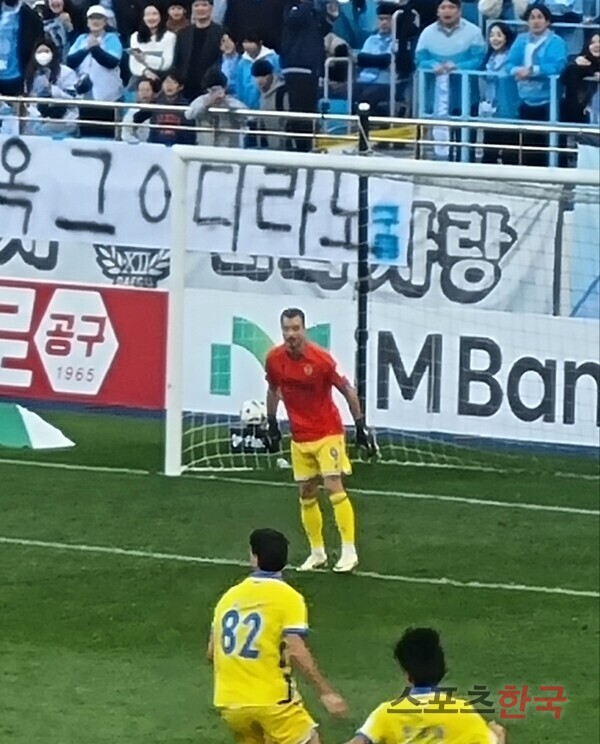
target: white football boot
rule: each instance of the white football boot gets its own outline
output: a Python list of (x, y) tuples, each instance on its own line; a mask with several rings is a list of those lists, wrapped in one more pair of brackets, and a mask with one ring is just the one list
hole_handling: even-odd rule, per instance
[(358, 565), (358, 558), (355, 546), (353, 545), (344, 545), (342, 548), (342, 553), (340, 558), (332, 570), (337, 573), (351, 573)]
[(311, 552), (310, 556), (298, 567), (298, 571), (311, 571), (322, 568), (325, 568), (327, 564), (327, 554), (323, 551), (319, 551), (317, 552)]

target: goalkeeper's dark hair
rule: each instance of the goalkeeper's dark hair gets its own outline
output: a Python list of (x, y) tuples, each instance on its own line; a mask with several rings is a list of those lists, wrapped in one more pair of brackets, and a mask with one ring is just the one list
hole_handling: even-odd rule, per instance
[(250, 536), (250, 547), (253, 554), (257, 559), (258, 568), (263, 571), (272, 572), (279, 572), (284, 569), (288, 561), (288, 549), (289, 543), (284, 534), (276, 530), (269, 528), (262, 528), (253, 531)]
[(445, 657), (438, 632), (430, 628), (409, 628), (403, 635), (396, 645), (394, 655), (399, 664), (407, 674), (412, 684), (418, 687), (430, 687), (438, 685), (445, 675), (447, 670), (445, 661)]
[(298, 317), (302, 320), (303, 327), (306, 327), (306, 320), (304, 311), (300, 309), (295, 307), (291, 307), (283, 310), (280, 317), (280, 324), (283, 325), (284, 319), (290, 319)]

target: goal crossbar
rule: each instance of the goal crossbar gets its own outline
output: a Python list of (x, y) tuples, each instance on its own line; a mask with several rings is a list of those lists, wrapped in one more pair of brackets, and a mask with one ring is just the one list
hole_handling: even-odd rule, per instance
[(600, 172), (593, 170), (485, 164), (481, 163), (457, 163), (434, 161), (402, 159), (385, 156), (369, 157), (354, 155), (282, 152), (182, 145), (176, 145), (171, 148), (176, 168), (177, 161), (192, 162), (190, 161), (227, 164), (328, 170), (359, 175), (374, 175), (374, 167), (383, 174), (388, 175), (468, 179), (492, 180), (600, 187)]

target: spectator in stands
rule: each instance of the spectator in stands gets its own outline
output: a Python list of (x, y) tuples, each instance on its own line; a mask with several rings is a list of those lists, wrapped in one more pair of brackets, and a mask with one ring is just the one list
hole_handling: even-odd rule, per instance
[(522, 18), (527, 9), (528, 4), (528, 0), (479, 0), (478, 5), (479, 11), (484, 18), (492, 20), (502, 20), (509, 21), (518, 20)]
[(594, 97), (598, 98), (600, 79), (600, 33), (596, 32), (592, 34), (586, 42), (581, 52), (574, 61), (570, 63), (563, 73), (562, 80), (565, 94), (561, 107), (561, 121), (575, 123), (584, 123), (590, 121), (590, 109)]
[[(323, 44), (325, 48), (325, 58), (323, 65), (324, 77), (328, 75), (329, 81), (327, 95), (328, 100), (323, 111), (331, 114), (331, 99), (347, 98), (348, 62), (338, 61), (327, 66), (327, 60), (333, 57), (352, 57), (352, 61), (355, 62), (354, 55), (345, 39), (337, 35), (334, 30), (336, 22), (340, 18), (342, 8), (337, 0), (329, 0), (326, 5), (327, 16), (330, 28), (323, 38)], [(346, 106), (335, 113), (348, 114), (352, 112)]]
[(402, 0), (398, 3), (394, 2), (393, 14), (397, 13), (396, 20), (396, 35), (398, 44), (397, 48), (396, 65), (398, 75), (402, 78), (410, 76), (414, 71), (414, 50), (419, 33), (425, 27), (421, 22), (419, 8), (423, 5), (417, 0)]
[(161, 91), (155, 101), (158, 106), (169, 107), (180, 106), (180, 111), (166, 110), (149, 111), (151, 110), (140, 111), (134, 114), (133, 121), (137, 125), (149, 120), (150, 128), (148, 142), (170, 146), (174, 144), (194, 144), (194, 134), (187, 119), (185, 107), (188, 102), (183, 96), (183, 81), (177, 78), (176, 73), (170, 72), (162, 83)]
[[(71, 100), (75, 99), (78, 86), (78, 78), (74, 71), (61, 63), (60, 52), (51, 40), (46, 40), (39, 43), (35, 49), (25, 77), (25, 94), (32, 98), (41, 98)], [(77, 130), (78, 108), (71, 105), (49, 104), (29, 104), (27, 112), (28, 120), (25, 126), (25, 135), (49, 135), (53, 136), (74, 134)]]
[[(89, 83), (88, 97), (96, 101), (118, 101), (124, 91), (119, 67), (123, 53), (123, 48), (117, 34), (107, 30), (108, 14), (105, 8), (100, 5), (92, 5), (87, 12), (89, 33), (80, 35), (74, 43), (67, 58), (68, 65), (77, 72), (80, 78), (85, 77)], [(114, 112), (108, 108), (100, 107), (85, 107), (82, 117), (89, 121), (93, 120), (103, 122), (114, 121)], [(82, 136), (95, 137), (114, 137), (114, 128), (91, 123), (87, 124), (82, 123), (80, 129)]]
[[(488, 29), (488, 50), (483, 67), (490, 75), (480, 78), (480, 93), (479, 114), (480, 118), (489, 118), (493, 117), (511, 119), (516, 117), (518, 113), (516, 83), (507, 70), (508, 53), (515, 37), (511, 27), (502, 22), (493, 22)], [(518, 164), (518, 151), (502, 147), (508, 145), (518, 146), (518, 134), (509, 130), (485, 129), (483, 135), (484, 148), (482, 162), (493, 163)]]
[(69, 0), (45, 0), (41, 16), (43, 23), (45, 36), (51, 40), (57, 48), (61, 62), (66, 62), (68, 51), (71, 45), (75, 40), (78, 35), (75, 26), (73, 18), (75, 14), (69, 3)]
[[(584, 8), (591, 10), (590, 6), (594, 6), (596, 2), (585, 0), (543, 0), (543, 4), (547, 7), (551, 15), (551, 22), (563, 24), (582, 24), (584, 21)], [(579, 28), (566, 28), (562, 27), (556, 30), (558, 34), (565, 41), (569, 55), (576, 55), (581, 48), (584, 42), (584, 36), (583, 29)]]
[(117, 31), (124, 46), (128, 43), (131, 36), (140, 26), (143, 10), (146, 4), (146, 0), (100, 0), (99, 4), (106, 10), (108, 24), (111, 29)]
[[(197, 144), (228, 147), (239, 147), (241, 143), (240, 126), (240, 119), (233, 114), (236, 110), (245, 108), (243, 103), (226, 92), (227, 80), (224, 74), (219, 70), (213, 69), (206, 73), (203, 83), (206, 93), (200, 96), (193, 101), (185, 113), (187, 119), (195, 122), (198, 127), (211, 128), (210, 132), (198, 132), (196, 138)], [(228, 110), (233, 113), (209, 114), (210, 107), (216, 107)]]
[[(361, 48), (365, 40), (371, 33), (376, 24), (378, 0), (331, 0), (331, 5), (338, 5), (339, 14), (333, 13), (335, 17), (334, 32), (346, 40), (350, 47), (354, 49)], [(436, 0), (412, 0), (408, 3), (404, 0), (397, 0), (397, 9), (401, 10), (408, 5), (415, 12), (418, 26), (421, 30), (435, 22), (437, 18)]]
[[(121, 34), (121, 38), (123, 45), (130, 35), (125, 36), (121, 31), (121, 28), (124, 28), (124, 20), (127, 16), (128, 11), (134, 8), (138, 11), (138, 3), (132, 2), (130, 3), (126, 1), (121, 3), (116, 0), (113, 4), (113, 0), (98, 0), (97, 4), (102, 6), (106, 12), (107, 26), (111, 31), (115, 31)], [(117, 9), (119, 13), (119, 20), (117, 20)], [(91, 0), (91, 4), (96, 4), (93, 0)]]
[(356, 62), (360, 70), (357, 79), (358, 85), (355, 99), (359, 102), (368, 102), (371, 106), (373, 113), (378, 113), (378, 104), (389, 100), (391, 56), (393, 52), (392, 19), (396, 3), (383, 1), (377, 5), (378, 27), (377, 32), (367, 38), (357, 56)]
[(86, 28), (86, 14), (88, 7), (92, 4), (91, 0), (66, 0), (65, 4), (65, 8), (69, 15), (74, 28), (74, 31), (77, 35), (84, 32)]
[(214, 0), (212, 18), (214, 22), (220, 25), (224, 25), (225, 21), (225, 16), (228, 4), (228, 0)]
[(35, 46), (43, 37), (43, 26), (39, 15), (31, 8), (20, 0), (1, 0), (0, 5), (0, 95), (11, 96), (20, 96), (23, 91), (25, 72), (32, 57)]
[(174, 57), (174, 65), (178, 78), (184, 80), (184, 95), (188, 100), (193, 101), (205, 92), (203, 84), (204, 77), (211, 68), (220, 66), (221, 58), (221, 41), (223, 34), (223, 28), (212, 21), (212, 0), (195, 0), (192, 4), (192, 13), (193, 25), (180, 31), (177, 35)]
[(335, 34), (346, 40), (350, 48), (355, 49), (361, 48), (377, 23), (377, 2), (372, 0), (329, 0), (327, 8), (328, 14), (333, 17), (333, 30)]
[[(461, 0), (440, 0), (438, 7), (438, 21), (424, 29), (418, 41), (416, 51), (416, 64), (418, 69), (434, 73), (426, 77), (425, 97), (428, 110), (432, 109), (437, 118), (462, 115), (467, 116), (477, 114), (478, 89), (477, 80), (471, 86), (470, 111), (462, 111), (461, 88), (461, 75), (451, 73), (461, 71), (480, 70), (486, 53), (486, 45), (479, 27), (462, 18), (461, 9)], [(434, 127), (433, 134), (436, 140), (443, 139), (447, 141), (454, 134), (444, 127)], [(434, 147), (436, 158), (447, 159), (450, 153), (449, 145), (441, 144)]]
[[(506, 69), (516, 79), (519, 99), (519, 119), (527, 121), (549, 121), (550, 117), (551, 86), (550, 77), (560, 75), (567, 65), (567, 50), (565, 42), (550, 29), (551, 19), (550, 11), (543, 5), (529, 5), (524, 17), (528, 24), (529, 31), (519, 35), (510, 50)], [(543, 148), (548, 146), (548, 139), (547, 135), (525, 131), (523, 138), (523, 146)], [(523, 150), (522, 163), (529, 165), (548, 165), (548, 153)]]
[[(347, 98), (347, 87), (349, 67), (347, 59), (353, 56), (352, 52), (345, 40), (331, 31), (325, 36), (324, 41), (326, 61), (331, 58), (340, 60), (330, 64), (328, 68), (329, 84), (329, 98), (334, 99)], [(343, 109), (339, 112), (346, 113), (352, 113), (348, 110)]]
[[(284, 79), (268, 59), (262, 58), (253, 63), (251, 71), (260, 94), (258, 107), (261, 111), (282, 112), (289, 111), (289, 98)], [(288, 149), (289, 140), (284, 137), (260, 134), (266, 131), (274, 132), (279, 131), (284, 132), (288, 130), (286, 119), (271, 117), (257, 120), (257, 138), (259, 147), (271, 149)]]
[(221, 41), (221, 53), (222, 55), (221, 70), (226, 77), (228, 82), (227, 87), (227, 92), (233, 95), (235, 90), (236, 82), (236, 72), (240, 60), (240, 56), (235, 42), (227, 32), (224, 32)]
[(134, 86), (142, 76), (157, 81), (161, 80), (172, 67), (176, 38), (175, 34), (166, 28), (166, 19), (155, 4), (148, 4), (145, 9), (139, 30), (132, 35), (130, 45), (130, 53), (129, 64)]
[(25, 0), (34, 10), (40, 17), (43, 21), (43, 13), (45, 5), (45, 0), (34, 0), (33, 4), (30, 3), (29, 0)]
[[(147, 122), (136, 124), (134, 120), (135, 115), (141, 111), (134, 108), (128, 110), (123, 118), (121, 130), (121, 139), (130, 144), (136, 144), (142, 142), (148, 142), (150, 133), (150, 129)], [(138, 81), (136, 92), (136, 102), (140, 104), (150, 104), (155, 102), (156, 95), (158, 91), (158, 84), (156, 81), (142, 77)]]
[[(327, 13), (325, 8), (311, 0), (291, 0), (286, 8), (280, 54), (281, 66), (288, 92), (291, 111), (313, 113), (317, 111), (319, 94), (319, 81), (324, 71), (325, 53), (324, 38), (332, 29), (333, 20)], [(294, 120), (290, 125), (296, 132), (304, 134), (312, 133), (314, 124), (309, 120)], [(313, 144), (308, 136), (296, 140), (296, 150), (309, 151)]]
[(187, 8), (188, 7), (181, 2), (167, 2), (167, 29), (173, 33), (177, 33), (190, 25)]
[(227, 7), (224, 18), (224, 24), (233, 38), (239, 41), (251, 33), (259, 36), (266, 47), (273, 49), (280, 52), (283, 29), (283, 24), (285, 5), (285, 0), (227, 0)]
[(394, 41), (392, 33), (392, 17), (399, 7), (396, 3), (381, 1), (377, 7), (378, 21), (378, 31), (367, 38), (357, 58), (357, 65), (361, 69), (358, 77), (357, 102), (363, 101), (369, 103), (374, 114), (389, 115), (390, 86), (396, 84), (399, 77), (406, 77), (413, 72), (413, 61), (410, 44), (418, 31), (416, 15), (409, 10), (399, 16), (397, 29), (398, 37), (398, 45), (396, 53), (396, 71), (395, 80), (391, 79), (390, 68), (394, 51)]
[(274, 69), (279, 72), (280, 68), (278, 55), (270, 48), (264, 45), (258, 33), (248, 31), (242, 40), (243, 53), (236, 68), (235, 81), (232, 94), (244, 103), (246, 108), (253, 109), (258, 109), (260, 101), (260, 92), (252, 72), (252, 66), (256, 60), (268, 60)]

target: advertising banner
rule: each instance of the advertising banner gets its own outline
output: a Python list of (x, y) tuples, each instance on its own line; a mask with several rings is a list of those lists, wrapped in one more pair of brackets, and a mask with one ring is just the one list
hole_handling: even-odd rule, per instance
[[(168, 148), (144, 143), (133, 148), (124, 143), (0, 137), (0, 266), (4, 277), (45, 279), (153, 287), (168, 282), (169, 266), (172, 155)], [(485, 308), (545, 313), (552, 312), (556, 250), (561, 251), (563, 225), (560, 186), (539, 187), (460, 179), (405, 179), (378, 174), (370, 177), (368, 219), (373, 298), (431, 305), (470, 304)], [(271, 294), (352, 295), (358, 248), (358, 177), (329, 171), (190, 163), (187, 196), (186, 244), (189, 248), (187, 286), (253, 292), (257, 286)]]
[(0, 397), (76, 403), (98, 406), (119, 406), (158, 410), (164, 407), (167, 299), (165, 292), (159, 292), (13, 281), (2, 279), (0, 283)]
[[(597, 322), (510, 313), (481, 312), (464, 309), (442, 314), (432, 311), (413, 311), (408, 318), (402, 308), (375, 304), (370, 310), (368, 362), (368, 416), (371, 426), (387, 429), (503, 439), (539, 443), (598, 447), (600, 373)], [(188, 410), (237, 415), (244, 400), (265, 398), (264, 361), (268, 349), (280, 342), (279, 313), (290, 304), (288, 297), (264, 297), (189, 290), (186, 299), (184, 407)], [(303, 302), (310, 338), (330, 350), (342, 372), (354, 379), (354, 316), (350, 302), (313, 299)], [(352, 423), (344, 402), (337, 397), (347, 424)], [(197, 320), (210, 317), (210, 324)]]

